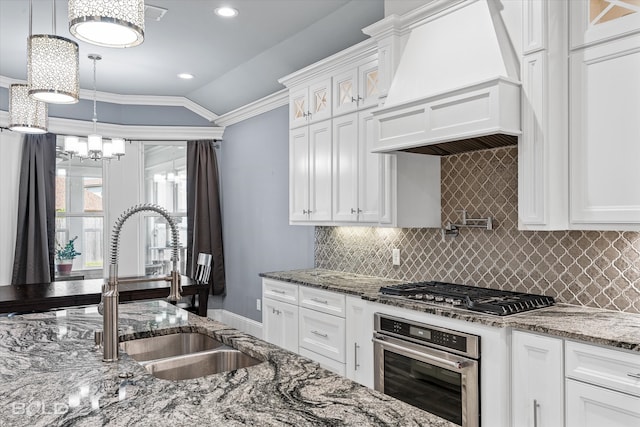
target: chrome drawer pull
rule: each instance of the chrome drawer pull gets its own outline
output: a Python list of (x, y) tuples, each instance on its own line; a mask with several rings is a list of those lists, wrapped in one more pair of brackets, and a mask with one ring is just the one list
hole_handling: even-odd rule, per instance
[(358, 362), (358, 353), (359, 345), (356, 343), (354, 343), (354, 370), (356, 370), (357, 371), (360, 366)]
[(316, 334), (314, 335), (320, 336), (324, 338), (328, 338), (328, 334), (319, 332), (314, 330), (312, 330), (311, 333)]
[(640, 373), (628, 373), (627, 376), (632, 377), (630, 378), (640, 379)]
[(280, 294), (285, 294), (286, 292), (281, 290), (275, 289), (273, 289), (272, 292)]
[(273, 314), (280, 315), (281, 313), (281, 311), (280, 310), (272, 309)]
[(328, 305), (328, 301), (327, 300), (323, 300), (313, 297), (315, 298), (311, 298), (312, 301), (323, 304)]
[(533, 401), (533, 423), (534, 427), (538, 427), (538, 416), (537, 418), (538, 413), (538, 409), (540, 405), (535, 398)]

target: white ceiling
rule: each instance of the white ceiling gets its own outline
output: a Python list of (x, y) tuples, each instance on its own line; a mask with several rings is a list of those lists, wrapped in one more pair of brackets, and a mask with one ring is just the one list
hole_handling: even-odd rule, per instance
[[(92, 89), (92, 62), (86, 57), (90, 53), (100, 53), (104, 59), (97, 66), (97, 91), (131, 95), (158, 95), (183, 96), (220, 115), (282, 89), (277, 79), (365, 39), (362, 28), (383, 18), (384, 0), (146, 0), (146, 4), (169, 9), (161, 21), (146, 20), (145, 41), (138, 47), (123, 49), (104, 48), (78, 41), (80, 48), (80, 84), (83, 89)], [(26, 81), (26, 48), (28, 32), (28, 0), (0, 0), (0, 76)], [(51, 34), (52, 0), (33, 0), (33, 34)], [(56, 0), (56, 34), (73, 39), (68, 30), (67, 0)], [(214, 9), (222, 5), (229, 5), (239, 10), (239, 16), (232, 19), (223, 19), (214, 14)], [(196, 77), (189, 81), (177, 79), (176, 73), (190, 72)]]

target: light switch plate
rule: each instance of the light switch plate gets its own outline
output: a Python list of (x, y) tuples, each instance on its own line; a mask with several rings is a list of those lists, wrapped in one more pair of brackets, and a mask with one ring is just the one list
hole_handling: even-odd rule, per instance
[(400, 251), (398, 248), (394, 248), (393, 250), (392, 248), (392, 261), (393, 265), (398, 266), (400, 265)]

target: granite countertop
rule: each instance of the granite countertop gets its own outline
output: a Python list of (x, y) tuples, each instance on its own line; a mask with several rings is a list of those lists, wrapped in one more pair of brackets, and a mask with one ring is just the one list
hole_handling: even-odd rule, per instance
[[(102, 327), (102, 318), (93, 307), (0, 318), (0, 426), (81, 426), (114, 425), (120, 426), (199, 425), (237, 426), (244, 425), (275, 426), (287, 425), (304, 426), (330, 425), (369, 426), (420, 426), (455, 427), (451, 423), (325, 370), (316, 363), (217, 322), (190, 314), (163, 301), (149, 301), (120, 305), (120, 327), (124, 340), (183, 331), (202, 332), (265, 362), (251, 367), (191, 380), (169, 381), (155, 378), (126, 354), (121, 353), (121, 360), (114, 363), (102, 363), (102, 352), (94, 347), (93, 330)], [(130, 372), (130, 377), (119, 377)]]
[(640, 315), (568, 304), (558, 304), (554, 306), (504, 317), (490, 315), (438, 305), (379, 295), (378, 290), (384, 284), (392, 284), (405, 283), (401, 281), (322, 269), (306, 269), (289, 271), (262, 273), (263, 277), (360, 296), (367, 300), (451, 318), (498, 327), (506, 327), (543, 333), (555, 336), (640, 352)]

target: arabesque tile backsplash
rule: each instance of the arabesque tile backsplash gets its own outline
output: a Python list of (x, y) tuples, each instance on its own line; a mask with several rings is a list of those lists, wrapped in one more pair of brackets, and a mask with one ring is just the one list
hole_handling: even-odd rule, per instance
[[(442, 158), (442, 221), (460, 222), (460, 210), (465, 208), (471, 218), (491, 216), (495, 219), (494, 230), (462, 229), (458, 238), (443, 240), (439, 229), (396, 229), (372, 227), (316, 227), (315, 244), (315, 267), (412, 281), (436, 280), (550, 295), (563, 302), (635, 313), (640, 313), (640, 233), (603, 231), (518, 231), (517, 223), (517, 147), (466, 153)], [(400, 248), (402, 264), (394, 268), (391, 262), (391, 248)]]

